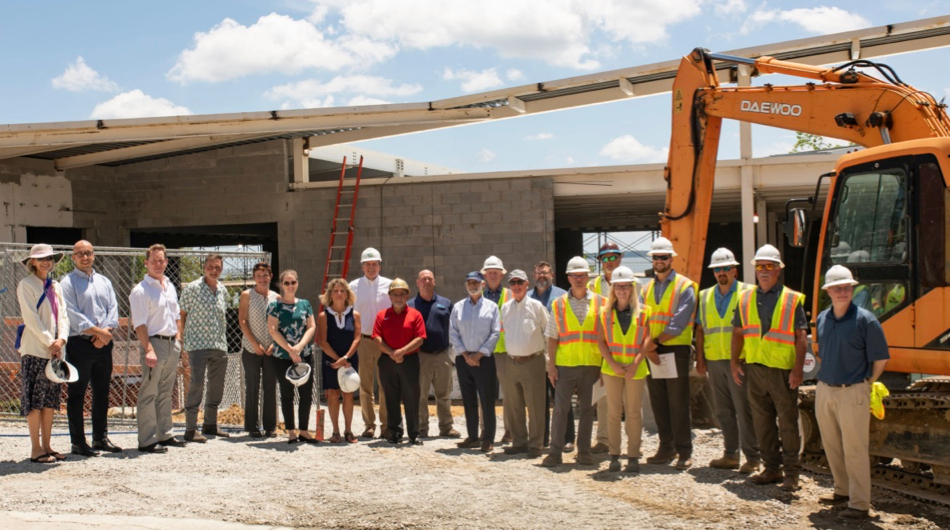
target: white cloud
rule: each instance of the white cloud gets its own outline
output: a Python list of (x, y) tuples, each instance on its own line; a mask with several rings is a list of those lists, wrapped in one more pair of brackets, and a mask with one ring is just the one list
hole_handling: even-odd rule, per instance
[(511, 81), (516, 81), (520, 80), (525, 79), (525, 76), (520, 70), (513, 68), (506, 70), (506, 78)]
[(770, 10), (762, 7), (753, 12), (743, 25), (740, 33), (747, 34), (767, 24), (773, 23), (794, 24), (809, 32), (817, 34), (828, 34), (855, 30), (871, 26), (871, 22), (863, 16), (835, 7), (820, 6), (812, 8), (799, 8), (788, 10)]
[(748, 7), (744, 0), (723, 0), (723, 1), (716, 3), (714, 7), (716, 14), (721, 16), (739, 14), (747, 11)]
[(648, 163), (661, 162), (667, 159), (668, 148), (664, 148), (660, 149), (644, 145), (631, 135), (623, 135), (611, 141), (600, 150), (599, 154), (610, 158), (616, 161), (630, 163)]
[(310, 69), (320, 69), (334, 71), (346, 68), (366, 67), (391, 58), (397, 51), (394, 46), (359, 35), (346, 34), (330, 40), (311, 21), (294, 19), (288, 16), (272, 13), (262, 17), (254, 24), (245, 26), (228, 17), (207, 32), (199, 32), (194, 35), (193, 47), (182, 51), (176, 63), (166, 75), (169, 79), (185, 84), (192, 81), (219, 82), (252, 74), (279, 73), (291, 75)]
[(275, 101), (283, 100), (282, 108), (315, 108), (332, 106), (334, 94), (357, 94), (350, 100), (349, 105), (368, 105), (390, 103), (382, 97), (403, 97), (415, 94), (422, 90), (422, 86), (417, 84), (408, 84), (394, 85), (393, 80), (377, 76), (359, 75), (351, 76), (337, 76), (326, 82), (313, 79), (276, 86), (266, 91), (264, 96)]
[(89, 117), (93, 119), (112, 119), (189, 115), (193, 112), (186, 107), (177, 105), (164, 98), (154, 98), (137, 89), (122, 93), (105, 102), (96, 105)]
[(565, 160), (567, 164), (574, 164), (575, 160), (573, 157), (569, 156)]
[(493, 152), (487, 149), (483, 148), (476, 153), (476, 157), (479, 162), (484, 163), (489, 163), (495, 160), (497, 155)]
[(503, 85), (503, 81), (499, 77), (495, 68), (487, 69), (479, 72), (467, 70), (453, 70), (447, 67), (443, 72), (442, 77), (446, 80), (457, 80), (461, 81), (461, 87), (462, 91), (467, 93), (483, 91), (498, 87)]
[(551, 133), (543, 132), (524, 137), (524, 140), (546, 140), (551, 139), (555, 136)]
[(82, 56), (78, 56), (74, 64), (68, 65), (63, 73), (51, 81), (54, 88), (64, 89), (75, 92), (79, 92), (87, 90), (93, 90), (109, 92), (113, 92), (118, 91), (118, 85), (87, 65)]

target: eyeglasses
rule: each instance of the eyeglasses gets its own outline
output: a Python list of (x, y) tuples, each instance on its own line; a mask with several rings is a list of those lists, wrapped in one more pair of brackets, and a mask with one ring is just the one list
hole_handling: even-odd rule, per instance
[(656, 255), (652, 256), (652, 261), (665, 261), (670, 260), (672, 256), (668, 255)]
[(620, 256), (614, 255), (609, 255), (601, 258), (602, 263), (603, 262), (611, 262), (616, 261), (620, 259)]
[(81, 258), (90, 257), (94, 255), (94, 251), (80, 251), (78, 252), (74, 252), (74, 256)]
[(285, 281), (281, 283), (285, 286), (288, 286), (297, 285), (298, 282), (296, 281)]
[(735, 267), (729, 266), (727, 267), (717, 267), (713, 268), (714, 273), (727, 272), (731, 271)]
[(767, 271), (771, 271), (780, 267), (779, 266), (778, 264), (767, 263), (769, 264), (756, 264), (754, 268), (758, 271), (766, 270)]

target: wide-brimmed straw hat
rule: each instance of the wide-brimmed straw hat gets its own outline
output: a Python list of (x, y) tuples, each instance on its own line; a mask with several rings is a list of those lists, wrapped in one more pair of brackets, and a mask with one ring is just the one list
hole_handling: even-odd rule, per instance
[(33, 246), (30, 250), (29, 256), (21, 260), (22, 264), (27, 265), (30, 259), (41, 259), (49, 256), (53, 256), (55, 262), (57, 263), (63, 259), (65, 253), (59, 252), (55, 252), (49, 244), (38, 244)]

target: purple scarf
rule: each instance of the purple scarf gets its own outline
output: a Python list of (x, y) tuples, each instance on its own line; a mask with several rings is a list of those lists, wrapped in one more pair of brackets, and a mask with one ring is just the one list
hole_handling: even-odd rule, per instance
[(54, 323), (58, 322), (58, 303), (51, 277), (48, 276), (45, 282), (45, 291), (46, 297), (50, 304), (53, 317)]

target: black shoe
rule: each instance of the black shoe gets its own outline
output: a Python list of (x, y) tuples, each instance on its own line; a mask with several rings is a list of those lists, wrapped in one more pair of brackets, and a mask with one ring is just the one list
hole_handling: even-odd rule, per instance
[(267, 438), (273, 438), (277, 436), (276, 432), (273, 430), (266, 430), (264, 433), (264, 437)]
[(299, 437), (300, 440), (305, 444), (317, 445), (321, 442), (315, 438)]
[(385, 439), (391, 444), (399, 444), (401, 441), (401, 436), (399, 437), (394, 436), (390, 436)]
[(159, 443), (154, 443), (147, 446), (142, 447), (138, 447), (138, 451), (146, 453), (154, 453), (158, 454), (163, 453), (167, 453), (168, 451), (167, 447), (157, 444)]
[(93, 457), (98, 456), (98, 453), (92, 449), (89, 445), (85, 444), (71, 444), (71, 453), (76, 455), (88, 457)]
[(528, 453), (528, 447), (514, 446), (510, 446), (503, 449), (503, 453), (507, 455), (515, 455), (524, 454)]
[(420, 446), (424, 444), (423, 440), (419, 438), (410, 438), (408, 442), (412, 445), (418, 445)]
[(263, 436), (262, 432), (258, 430), (253, 430), (249, 431), (249, 436), (252, 438), (262, 438)]
[(101, 440), (94, 440), (92, 446), (93, 450), (115, 453), (119, 453), (123, 451), (121, 448), (113, 444), (108, 438), (109, 437), (105, 437)]
[(178, 440), (174, 436), (166, 440), (157, 442), (160, 445), (167, 447), (184, 447), (187, 445), (185, 441)]

